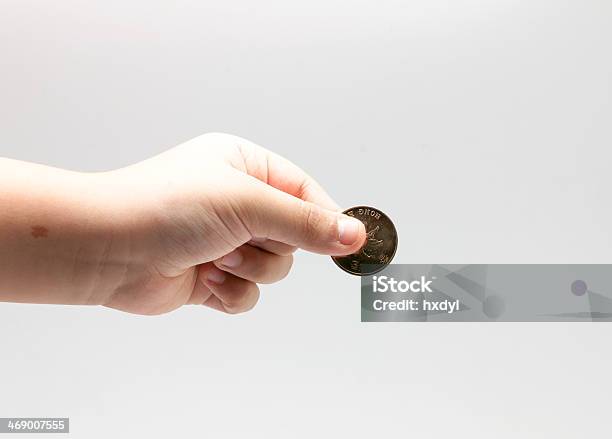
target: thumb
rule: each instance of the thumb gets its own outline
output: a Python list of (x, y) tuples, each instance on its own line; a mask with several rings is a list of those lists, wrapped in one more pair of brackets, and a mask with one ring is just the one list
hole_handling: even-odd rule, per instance
[(252, 235), (286, 243), (313, 252), (330, 255), (345, 255), (357, 252), (365, 241), (366, 233), (364, 224), (357, 219), (341, 213), (321, 207), (311, 202), (305, 201), (274, 188), (254, 178), (248, 177), (250, 181), (249, 185), (252, 190), (242, 192), (244, 196), (241, 201), (241, 218)]

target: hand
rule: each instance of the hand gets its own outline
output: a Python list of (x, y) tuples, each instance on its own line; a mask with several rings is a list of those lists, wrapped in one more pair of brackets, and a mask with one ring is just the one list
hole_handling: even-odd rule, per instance
[(365, 239), (365, 228), (361, 222), (338, 212), (339, 208), (316, 182), (291, 162), (244, 139), (226, 134), (206, 134), (140, 163), (101, 175), (105, 197), (112, 200), (113, 218), (117, 218), (113, 233), (113, 242), (102, 265), (121, 266), (122, 276), (114, 276), (112, 288), (102, 276), (99, 289), (110, 293), (100, 301), (106, 306), (134, 313), (155, 314), (167, 312), (186, 304), (201, 304), (229, 313), (243, 312), (253, 307), (259, 298), (258, 283), (272, 283), (286, 276), (292, 265), (292, 253), (298, 248), (329, 255), (351, 254), (360, 248)]

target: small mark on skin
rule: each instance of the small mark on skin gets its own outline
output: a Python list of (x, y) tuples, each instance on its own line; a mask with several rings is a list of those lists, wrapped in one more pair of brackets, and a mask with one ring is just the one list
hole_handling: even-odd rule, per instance
[(45, 238), (48, 236), (48, 232), (49, 232), (47, 228), (43, 226), (37, 226), (39, 225), (35, 226), (32, 226), (31, 229), (32, 229), (31, 233), (34, 238), (38, 238), (40, 237)]

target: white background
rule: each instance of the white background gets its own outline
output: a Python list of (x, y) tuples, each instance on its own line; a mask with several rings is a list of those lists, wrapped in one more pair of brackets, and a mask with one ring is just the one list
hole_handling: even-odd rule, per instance
[[(371, 204), (390, 214), (398, 229), (400, 244), (395, 263), (610, 263), (612, 107), (611, 4), (606, 1), (341, 1), (337, 0), (281, 1), (48, 1), (0, 0), (0, 155), (78, 170), (111, 169), (141, 160), (206, 131), (223, 131), (241, 135), (289, 157), (316, 177), (342, 205)], [(226, 438), (401, 437), (436, 438), (585, 437), (608, 432), (612, 389), (612, 327), (608, 324), (360, 324), (359, 279), (344, 274), (327, 257), (298, 253), (293, 273), (282, 283), (263, 287), (261, 303), (247, 315), (229, 316), (192, 306), (161, 317), (140, 317), (100, 308), (0, 304), (0, 416), (62, 416), (71, 418), (71, 437), (203, 437)]]

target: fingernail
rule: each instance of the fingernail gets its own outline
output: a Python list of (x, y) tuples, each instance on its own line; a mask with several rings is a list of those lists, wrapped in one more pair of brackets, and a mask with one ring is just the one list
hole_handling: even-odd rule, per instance
[(224, 281), (226, 276), (223, 272), (215, 267), (211, 267), (210, 271), (207, 274), (207, 280), (217, 284), (222, 284)]
[(228, 254), (222, 258), (221, 263), (222, 265), (230, 268), (234, 268), (238, 267), (241, 263), (243, 259), (242, 255), (238, 250), (234, 250), (234, 251)]
[(339, 240), (342, 244), (346, 245), (350, 245), (355, 243), (358, 238), (361, 225), (360, 221), (354, 218), (344, 215), (339, 217), (338, 222), (338, 228)]

